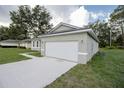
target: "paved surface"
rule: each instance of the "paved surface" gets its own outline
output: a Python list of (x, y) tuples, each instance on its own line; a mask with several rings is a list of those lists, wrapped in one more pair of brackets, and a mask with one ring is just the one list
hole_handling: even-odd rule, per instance
[[(63, 60), (52, 58), (44, 57), (38, 58), (40, 57), (33, 57), (32, 55), (32, 59), (20, 61), (20, 62), (11, 63), (2, 65), (0, 65), (0, 87), (11, 88), (33, 88), (46, 87), (44, 86), (48, 85), (58, 78), (60, 76), (76, 65), (76, 63), (70, 62)], [(24, 55), (26, 56), (28, 56), (29, 55)], [(25, 54), (21, 54), (23, 55)]]

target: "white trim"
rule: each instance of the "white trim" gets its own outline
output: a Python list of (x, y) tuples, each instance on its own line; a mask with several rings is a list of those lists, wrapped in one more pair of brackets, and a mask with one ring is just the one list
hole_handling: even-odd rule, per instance
[(44, 49), (40, 49), (43, 51), (44, 51)]
[(85, 30), (80, 30), (67, 32), (59, 33), (54, 34), (44, 35), (38, 36), (41, 37), (46, 37), (53, 36), (62, 35), (69, 34), (78, 33), (91, 31), (91, 29), (87, 29)]
[(93, 31), (91, 30), (93, 29), (87, 29), (83, 30), (80, 30), (67, 32), (59, 33), (52, 34), (44, 35), (37, 36), (43, 38), (53, 36), (65, 35), (70, 34), (80, 33), (84, 33), (85, 32), (90, 34), (92, 38), (96, 40), (98, 43), (99, 41), (97, 37)]
[(88, 53), (78, 52), (79, 55), (88, 55)]

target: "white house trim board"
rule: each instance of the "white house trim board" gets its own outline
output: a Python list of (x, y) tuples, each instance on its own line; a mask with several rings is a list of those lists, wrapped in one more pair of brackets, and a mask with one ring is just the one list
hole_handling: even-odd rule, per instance
[(40, 49), (43, 51), (44, 51), (44, 49)]
[(91, 31), (91, 29), (88, 29), (84, 30), (80, 30), (67, 32), (60, 33), (50, 34), (42, 35), (38, 37), (47, 37), (52, 36), (63, 35), (68, 34), (79, 33), (84, 32)]
[(98, 42), (99, 42), (98, 38), (96, 36), (92, 30), (93, 29), (87, 29), (83, 30), (79, 30), (67, 32), (59, 33), (51, 34), (41, 35), (38, 37), (42, 37), (40, 38), (45, 37), (56, 36), (61, 35), (65, 35), (68, 34), (66, 35), (70, 34), (81, 33), (85, 33), (85, 32), (91, 35), (93, 39), (97, 41)]
[(88, 53), (78, 52), (79, 55), (88, 55)]

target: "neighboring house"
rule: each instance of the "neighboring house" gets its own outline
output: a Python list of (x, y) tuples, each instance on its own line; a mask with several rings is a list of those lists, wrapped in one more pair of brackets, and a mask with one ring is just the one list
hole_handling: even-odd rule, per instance
[(7, 39), (9, 40), (6, 40), (0, 41), (0, 46), (3, 47), (20, 47), (27, 48), (31, 48), (31, 39), (19, 40)]
[(31, 41), (31, 50), (41, 51), (41, 42), (40, 38), (33, 38)]
[(25, 40), (21, 40), (19, 43), (19, 47), (22, 47), (27, 49), (31, 48), (31, 39), (23, 39)]
[[(68, 60), (72, 62), (75, 62), (85, 64), (91, 59), (94, 54), (98, 52), (98, 39), (95, 34), (92, 30), (93, 29), (83, 28), (82, 28), (75, 26), (64, 23), (61, 22), (61, 23), (56, 26), (48, 33), (44, 35), (40, 35), (39, 38), (33, 40), (32, 42), (33, 50), (34, 50), (37, 48), (33, 48), (39, 46), (37, 49), (40, 49), (42, 55), (50, 57), (53, 57), (61, 59)], [(41, 46), (38, 45), (37, 40), (41, 40), (40, 45)]]
[(9, 40), (6, 40), (0, 41), (0, 46), (3, 47), (18, 47), (19, 43), (19, 40), (7, 39)]

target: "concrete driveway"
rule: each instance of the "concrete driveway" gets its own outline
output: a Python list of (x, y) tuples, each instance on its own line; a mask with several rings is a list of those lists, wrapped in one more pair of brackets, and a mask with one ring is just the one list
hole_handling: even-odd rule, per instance
[(20, 61), (21, 62), (10, 63), (8, 64), (0, 65), (0, 87), (11, 88), (37, 88), (44, 87), (50, 84), (51, 83), (63, 74), (76, 65), (78, 63), (69, 62), (67, 61), (54, 58), (44, 57), (39, 58), (37, 57), (33, 57), (32, 59)]

